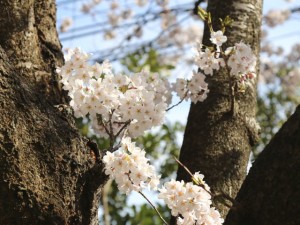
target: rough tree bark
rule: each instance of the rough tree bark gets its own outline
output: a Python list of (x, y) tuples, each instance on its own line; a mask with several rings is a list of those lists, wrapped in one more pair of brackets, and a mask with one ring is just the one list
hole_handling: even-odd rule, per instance
[(0, 224), (10, 225), (43, 224), (49, 225), (78, 224), (86, 225), (91, 224), (96, 224), (99, 195), (106, 178), (102, 172), (102, 165), (99, 160), (100, 156), (95, 160), (90, 156), (91, 146), (90, 142), (79, 135), (75, 126), (70, 111), (62, 105), (64, 101), (64, 94), (60, 89), (57, 81), (56, 66), (62, 65), (63, 57), (56, 30), (56, 8), (54, 0), (1, 0), (0, 6), (0, 106)]
[(236, 203), (229, 213), (227, 217), (224, 225), (251, 225), (255, 224), (264, 225), (300, 225), (300, 209), (299, 205), (300, 199), (300, 114), (300, 106), (298, 106), (295, 113), (292, 115), (262, 152), (254, 163), (236, 198)]
[[(210, 91), (207, 98), (204, 102), (191, 105), (180, 155), (180, 161), (188, 167), (193, 172), (199, 171), (205, 175), (205, 180), (215, 193), (224, 193), (234, 199), (246, 175), (246, 171), (251, 147), (257, 139), (257, 131), (250, 121), (255, 121), (256, 97), (256, 87), (248, 88), (244, 94), (242, 93), (236, 95), (236, 99), (235, 116), (231, 111), (231, 101), (229, 83), (227, 75), (223, 71), (219, 71), (212, 76), (207, 78)], [(227, 29), (226, 34), (228, 38), (226, 46), (231, 46), (241, 41), (250, 45), (257, 56), (259, 52), (261, 19), (262, 7), (262, 0), (231, 0), (227, 1), (217, 0), (209, 0), (207, 10), (212, 14), (214, 30), (218, 30), (219, 24), (219, 18), (225, 18), (228, 14), (234, 21), (232, 27)], [(230, 209), (224, 205), (224, 201), (228, 201), (222, 197), (214, 197), (214, 204), (220, 211), (224, 217)], [(184, 169), (180, 167), (177, 176), (177, 180), (190, 180), (189, 176)], [(207, 26), (205, 29), (203, 43), (206, 45), (211, 45), (209, 40), (210, 36)]]

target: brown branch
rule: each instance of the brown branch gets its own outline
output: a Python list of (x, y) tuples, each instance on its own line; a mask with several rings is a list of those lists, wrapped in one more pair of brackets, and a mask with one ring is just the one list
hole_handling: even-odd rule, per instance
[(299, 184), (300, 178), (300, 137), (300, 106), (298, 106), (295, 112), (282, 127), (258, 157), (252, 166), (249, 173), (235, 200), (241, 205), (234, 210), (230, 210), (224, 225), (230, 225), (241, 224), (245, 225), (260, 224), (264, 225), (268, 224), (277, 225), (287, 224), (292, 225), (296, 225), (300, 224), (300, 219), (299, 215), (300, 211), (298, 201), (300, 198)]
[(169, 225), (162, 216), (158, 210), (153, 204), (143, 193), (139, 191), (138, 193), (143, 196), (152, 207), (156, 212), (165, 225)]

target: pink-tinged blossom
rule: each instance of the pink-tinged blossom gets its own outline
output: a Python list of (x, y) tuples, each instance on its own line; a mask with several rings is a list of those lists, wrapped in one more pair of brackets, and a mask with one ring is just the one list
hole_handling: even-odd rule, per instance
[(228, 66), (231, 68), (230, 73), (231, 75), (235, 76), (239, 76), (240, 74), (244, 74), (255, 73), (256, 60), (256, 56), (253, 53), (250, 47), (242, 42), (235, 44), (234, 49), (233, 47), (233, 52), (230, 56), (227, 62)]

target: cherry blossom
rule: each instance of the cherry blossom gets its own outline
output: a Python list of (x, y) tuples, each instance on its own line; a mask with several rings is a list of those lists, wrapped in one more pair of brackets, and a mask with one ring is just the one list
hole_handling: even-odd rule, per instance
[(79, 49), (70, 50), (66, 57), (66, 64), (57, 70), (62, 77), (63, 88), (67, 91), (71, 99), (70, 104), (74, 111), (75, 117), (84, 117), (89, 116), (94, 132), (104, 137), (110, 137), (120, 135), (122, 131), (128, 130), (128, 134), (134, 137), (141, 135), (144, 131), (149, 129), (154, 126), (160, 125), (163, 121), (166, 110), (171, 100), (171, 95), (170, 84), (156, 73), (155, 75), (145, 71), (128, 76), (121, 74), (113, 74), (110, 63), (107, 60), (100, 64), (89, 65), (87, 61), (90, 56)]
[(203, 70), (204, 74), (209, 75), (213, 75), (213, 70), (218, 70), (225, 65), (224, 60), (221, 58), (217, 58), (215, 52), (210, 50), (209, 48), (205, 48), (205, 50), (203, 50), (203, 45), (200, 43), (199, 42), (196, 50), (196, 54), (194, 60), (195, 60), (195, 64), (202, 70)]
[(223, 32), (219, 30), (220, 31), (214, 32), (212, 32), (211, 35), (210, 41), (214, 44), (218, 46), (220, 46), (227, 41), (227, 37), (223, 35)]
[(177, 79), (175, 84), (173, 84), (173, 89), (182, 100), (186, 100), (191, 99), (192, 103), (200, 102), (204, 101), (207, 97), (208, 92), (209, 92), (208, 88), (208, 84), (204, 81), (205, 77), (206, 76), (202, 73), (193, 71), (193, 75), (190, 81), (180, 78)]
[(177, 218), (177, 224), (180, 225), (211, 225), (209, 224), (217, 225), (221, 225), (224, 220), (220, 216), (219, 212), (210, 206), (212, 203), (209, 188), (203, 180), (203, 175), (198, 172), (193, 176), (193, 180), (201, 181), (201, 187), (197, 184), (193, 184), (192, 182), (176, 181), (173, 179), (170, 181), (165, 183), (161, 189), (158, 189), (160, 193), (158, 197), (163, 200), (171, 210), (171, 214)]
[(123, 193), (128, 194), (134, 191), (140, 192), (145, 188), (156, 190), (159, 183), (160, 176), (156, 175), (154, 167), (147, 162), (150, 160), (145, 157), (145, 151), (136, 146), (134, 142), (132, 142), (130, 138), (126, 137), (127, 138), (122, 139), (122, 149), (114, 152), (106, 152), (106, 154), (103, 158), (103, 162), (105, 163), (105, 173), (110, 176), (110, 178), (115, 180), (118, 186), (118, 189)]

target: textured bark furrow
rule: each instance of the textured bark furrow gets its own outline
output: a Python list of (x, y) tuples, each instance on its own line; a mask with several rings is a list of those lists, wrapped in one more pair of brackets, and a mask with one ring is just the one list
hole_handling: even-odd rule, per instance
[[(94, 196), (104, 179), (100, 177), (103, 169), (91, 159), (85, 140), (80, 138), (70, 115), (61, 113), (56, 107), (51, 105), (37, 92), (30, 91), (35, 89), (34, 84), (29, 84), (16, 73), (7, 68), (3, 68), (9, 73), (1, 73), (1, 81), (3, 85), (0, 94), (0, 101), (2, 105), (0, 116), (1, 123), (0, 132), (0, 184), (1, 188), (0, 217), (0, 224), (90, 224), (90, 220), (95, 219), (97, 206), (92, 204), (95, 200)], [(83, 189), (94, 184), (94, 188)], [(87, 203), (80, 204), (84, 198)], [(99, 179), (96, 183), (95, 178)]]
[(4, 50), (14, 68), (27, 71), (29, 70), (32, 73), (21, 73), (33, 82), (39, 83), (38, 90), (47, 93), (47, 98), (52, 100), (57, 104), (62, 98), (58, 85), (57, 75), (55, 71), (56, 67), (62, 65), (63, 61), (63, 55), (61, 51), (61, 46), (57, 36), (55, 14), (56, 10), (55, 1), (32, 0), (30, 1), (0, 1), (0, 29), (1, 33), (0, 40), (0, 45)]
[(251, 225), (255, 224), (264, 225), (300, 225), (300, 209), (299, 205), (300, 199), (300, 105), (297, 110), (288, 120), (270, 142), (254, 163), (236, 198), (237, 204), (229, 213), (226, 219), (225, 225)]
[(0, 142), (0, 224), (11, 225), (41, 224), (74, 225), (80, 224), (85, 225), (96, 224), (98, 204), (101, 187), (105, 182), (106, 178), (102, 171), (102, 164), (91, 157), (86, 138), (81, 137), (76, 129), (71, 110), (60, 104), (64, 96), (58, 85), (55, 69), (57, 65), (62, 65), (63, 60), (55, 26), (55, 0), (10, 1), (0, 1), (0, 28), (1, 32), (0, 43)]
[[(208, 76), (207, 79), (210, 91), (206, 100), (202, 103), (192, 104), (189, 114), (187, 126), (185, 131), (183, 144), (180, 155), (180, 159), (192, 172), (199, 171), (205, 175), (205, 181), (211, 186), (211, 190), (218, 195), (224, 192), (234, 199), (246, 175), (246, 171), (251, 147), (257, 137), (257, 130), (247, 121), (255, 121), (256, 95), (256, 86), (247, 89), (245, 94), (235, 94), (237, 104), (235, 117), (230, 111), (231, 101), (228, 76), (222, 70), (215, 73), (212, 77)], [(228, 38), (225, 46), (231, 46), (241, 41), (250, 45), (257, 55), (259, 51), (262, 1), (253, 1), (245, 0), (231, 1), (209, 0), (207, 10), (212, 14), (214, 30), (218, 30), (220, 26), (219, 18), (225, 18), (228, 14), (234, 21), (232, 27), (227, 29), (226, 34)], [(215, 206), (220, 210), (224, 217), (230, 209), (223, 204), (227, 200), (222, 197), (215, 197), (214, 202)], [(189, 175), (181, 168), (179, 168), (177, 180), (190, 180)], [(211, 45), (209, 40), (210, 36), (207, 26), (205, 29), (203, 43), (206, 45)]]
[(39, 56), (38, 51), (39, 51), (36, 33), (35, 25), (34, 12), (34, 0), (27, 1), (24, 0), (20, 1), (1, 1), (0, 4), (0, 28), (1, 32), (0, 43), (2, 47), (6, 52), (10, 60), (14, 62), (16, 66), (21, 66), (25, 63), (30, 63), (35, 66), (39, 66)]

